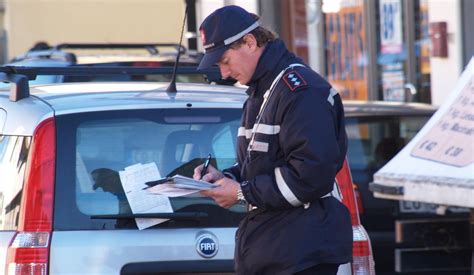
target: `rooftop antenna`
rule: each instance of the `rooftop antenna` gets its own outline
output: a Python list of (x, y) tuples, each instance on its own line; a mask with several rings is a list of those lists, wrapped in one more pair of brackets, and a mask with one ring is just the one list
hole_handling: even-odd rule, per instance
[(182, 27), (179, 45), (179, 48), (174, 66), (172, 77), (169, 85), (166, 90), (169, 93), (175, 93), (177, 92), (176, 85), (176, 74), (180, 56), (181, 52), (182, 40), (185, 26), (188, 9), (188, 5), (186, 5), (185, 13), (183, 22)]

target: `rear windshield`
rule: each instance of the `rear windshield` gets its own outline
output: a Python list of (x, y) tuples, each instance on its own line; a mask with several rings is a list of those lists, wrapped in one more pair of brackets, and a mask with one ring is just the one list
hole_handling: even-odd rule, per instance
[(28, 154), (31, 142), (31, 137), (17, 136), (4, 136), (0, 135), (0, 207), (1, 211), (0, 220), (0, 230), (16, 230), (18, 226), (20, 208), (23, 191), (22, 191)]
[[(93, 229), (115, 229), (137, 228), (134, 218), (114, 218), (114, 215), (132, 214), (121, 184), (119, 172), (132, 165), (154, 163), (162, 177), (178, 174), (191, 177), (195, 167), (203, 162), (209, 153), (213, 155), (211, 163), (221, 169), (231, 166), (236, 162), (236, 149), (235, 139), (239, 125), (241, 111), (236, 109), (163, 109), (161, 110), (131, 110), (100, 112), (57, 116), (57, 174), (55, 202), (55, 218), (54, 225), (56, 230)], [(174, 213), (206, 213), (208, 217), (197, 220), (171, 219), (152, 228), (199, 227), (232, 227), (237, 225), (245, 210), (243, 206), (235, 206), (228, 210), (218, 207), (213, 200), (202, 197), (183, 197), (169, 198), (173, 209)], [(109, 218), (97, 218), (98, 215), (109, 215)]]

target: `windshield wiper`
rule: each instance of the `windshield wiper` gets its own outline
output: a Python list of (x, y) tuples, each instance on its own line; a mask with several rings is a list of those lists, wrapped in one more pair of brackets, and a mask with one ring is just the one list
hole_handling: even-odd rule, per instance
[(179, 212), (177, 213), (156, 213), (126, 214), (118, 214), (96, 215), (91, 215), (90, 218), (93, 219), (125, 219), (146, 218), (157, 218), (177, 220), (201, 220), (206, 219), (210, 216), (205, 212)]

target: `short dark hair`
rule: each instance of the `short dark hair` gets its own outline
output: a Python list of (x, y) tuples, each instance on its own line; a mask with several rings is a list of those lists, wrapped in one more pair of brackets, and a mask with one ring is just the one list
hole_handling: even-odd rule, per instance
[[(268, 42), (274, 41), (276, 39), (276, 35), (271, 31), (262, 27), (257, 27), (257, 28), (248, 34), (252, 34), (255, 38), (257, 42), (257, 47), (261, 47), (265, 46)], [(234, 49), (238, 48), (245, 42), (244, 41), (245, 36), (232, 43), (230, 47)]]
[[(262, 47), (266, 45), (267, 43), (275, 40), (276, 38), (276, 34), (271, 31), (263, 27), (260, 26), (248, 33), (251, 34), (256, 38), (257, 44), (258, 47)], [(244, 43), (243, 38), (246, 36), (244, 35), (245, 36), (232, 43), (230, 47), (234, 49), (241, 47), (239, 46)], [(260, 18), (257, 14), (252, 14), (257, 20)]]

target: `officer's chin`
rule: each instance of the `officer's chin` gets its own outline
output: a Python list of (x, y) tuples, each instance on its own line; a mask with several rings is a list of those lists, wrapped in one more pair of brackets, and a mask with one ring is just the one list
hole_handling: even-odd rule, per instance
[(247, 85), (249, 81), (249, 80), (246, 81), (234, 79), (235, 83), (234, 86), (238, 86), (236, 87), (243, 86), (247, 86)]
[(238, 81), (233, 85), (236, 87), (249, 87), (245, 84), (243, 84)]

